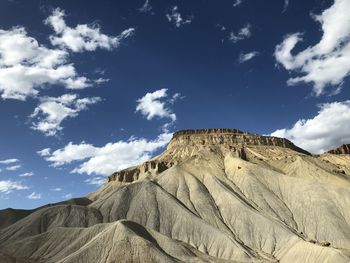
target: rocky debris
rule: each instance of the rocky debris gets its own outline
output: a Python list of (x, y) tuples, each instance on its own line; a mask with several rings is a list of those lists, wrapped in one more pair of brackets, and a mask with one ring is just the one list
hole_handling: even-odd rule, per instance
[(328, 153), (335, 154), (350, 154), (350, 144), (343, 144), (343, 145), (335, 149), (328, 151)]
[(322, 246), (328, 247), (332, 244), (330, 242), (326, 241), (321, 241), (318, 243)]

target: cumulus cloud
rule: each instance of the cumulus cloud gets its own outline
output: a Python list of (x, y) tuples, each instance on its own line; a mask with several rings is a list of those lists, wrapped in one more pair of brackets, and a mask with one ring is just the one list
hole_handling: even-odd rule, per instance
[(152, 154), (159, 149), (163, 147), (170, 141), (172, 134), (168, 133), (162, 133), (154, 140), (148, 140), (141, 138), (136, 138), (132, 137), (127, 141), (119, 141), (112, 143), (108, 143), (100, 148), (93, 145), (83, 142), (79, 144), (68, 143), (65, 147), (52, 152), (50, 151), (44, 157), (46, 161), (51, 162), (52, 166), (57, 167), (74, 162), (80, 162), (80, 164), (72, 170), (73, 173), (102, 175), (106, 176), (116, 171), (138, 164), (151, 158)]
[(14, 191), (15, 190), (23, 190), (28, 189), (30, 188), (26, 186), (21, 183), (22, 182), (17, 181), (7, 180), (2, 180), (4, 181), (0, 181), (0, 193), (8, 194)]
[(63, 129), (61, 125), (62, 121), (67, 118), (72, 118), (77, 116), (79, 112), (87, 109), (89, 105), (95, 104), (101, 100), (99, 97), (80, 98), (75, 94), (65, 94), (57, 98), (53, 97), (49, 97), (41, 98), (41, 103), (36, 107), (34, 111), (29, 117), (36, 120), (32, 124), (32, 129), (37, 130), (43, 133), (48, 136), (53, 136)]
[(109, 80), (105, 78), (99, 78), (95, 80), (79, 75), (73, 63), (70, 62), (70, 56), (71, 52), (93, 51), (99, 48), (102, 49), (110, 50), (118, 47), (123, 39), (127, 38), (134, 34), (134, 28), (126, 29), (117, 36), (109, 36), (102, 33), (100, 28), (97, 24), (93, 25), (79, 24), (75, 27), (69, 27), (64, 20), (65, 14), (63, 10), (56, 8), (53, 12), (44, 22), (53, 28), (54, 34), (50, 36), (50, 42), (54, 47), (48, 47), (41, 44), (34, 38), (28, 35), (24, 27), (14, 27), (8, 30), (0, 29), (0, 94), (2, 99), (14, 99), (23, 101), (30, 97), (39, 98), (40, 103), (36, 108), (31, 116), (37, 120), (31, 124), (33, 129), (41, 131), (47, 135), (55, 135), (58, 131), (62, 130), (61, 122), (68, 117), (76, 117), (79, 111), (87, 109), (87, 105), (93, 104), (99, 101), (99, 98), (73, 98), (69, 101), (61, 101), (70, 96), (77, 96), (75, 95), (66, 95), (56, 98), (49, 97), (41, 98), (40, 91), (49, 87), (58, 85), (71, 90), (77, 90), (100, 84)]
[[(153, 119), (154, 117), (163, 118), (169, 118), (173, 121), (177, 120), (176, 119), (176, 114), (172, 112), (172, 110), (166, 106), (171, 101), (167, 100), (168, 95), (167, 93), (167, 89), (161, 89), (150, 93), (148, 93), (141, 98), (137, 100), (138, 105), (137, 103), (136, 111), (139, 112), (149, 120)], [(172, 99), (176, 99), (179, 95), (180, 94), (175, 94)]]
[(130, 28), (123, 31), (120, 35), (116, 36), (109, 36), (102, 33), (98, 24), (89, 25), (85, 24), (79, 24), (73, 28), (68, 26), (64, 20), (65, 14), (64, 10), (56, 8), (53, 12), (45, 21), (46, 24), (51, 26), (55, 32), (55, 35), (50, 36), (50, 40), (52, 45), (70, 49), (74, 52), (90, 51), (94, 51), (98, 48), (110, 50), (119, 46), (122, 40), (129, 37), (133, 35), (135, 30), (134, 28)]
[(253, 52), (243, 53), (241, 53), (238, 60), (240, 62), (238, 63), (243, 63), (248, 61), (259, 55), (259, 52), (255, 51), (251, 51)]
[(251, 37), (252, 33), (251, 32), (251, 26), (252, 25), (248, 24), (243, 27), (236, 33), (235, 34), (232, 30), (230, 33), (228, 38), (232, 43), (236, 43), (240, 41)]
[(166, 14), (166, 17), (169, 22), (174, 24), (177, 28), (179, 28), (184, 25), (186, 24), (190, 24), (192, 22), (193, 18), (194, 17), (188, 16), (185, 18), (183, 18), (181, 14), (180, 14), (178, 10), (178, 6), (174, 6), (171, 10), (171, 13)]
[(19, 162), (19, 160), (14, 158), (10, 159), (2, 160), (0, 160), (0, 164), (10, 164), (14, 163)]
[(344, 0), (335, 0), (332, 6), (319, 15), (313, 15), (313, 18), (320, 23), (323, 33), (321, 40), (316, 45), (311, 46), (300, 52), (294, 55), (291, 52), (299, 42), (303, 40), (303, 33), (296, 33), (290, 34), (285, 37), (282, 43), (276, 46), (275, 53), (276, 61), (289, 71), (297, 73), (301, 75), (288, 79), (288, 85), (295, 85), (299, 83), (313, 83), (313, 90), (316, 95), (321, 95), (327, 86), (334, 86), (339, 87), (350, 73), (350, 18), (349, 14), (350, 6), (350, 1)]
[(41, 199), (41, 194), (39, 193), (33, 192), (27, 196), (28, 199), (37, 200), (37, 199)]
[(27, 173), (23, 173), (18, 176), (22, 177), (30, 177), (34, 175), (34, 173), (32, 172), (25, 172)]
[(63, 86), (68, 89), (82, 89), (90, 86), (89, 80), (85, 77), (78, 75), (73, 64), (68, 62), (68, 52), (61, 50), (48, 48), (39, 44), (37, 40), (27, 35), (26, 30), (22, 27), (16, 27), (9, 30), (0, 30), (0, 91), (2, 99), (11, 99), (24, 100), (29, 96), (38, 96), (39, 89), (49, 85), (58, 84)]
[(337, 147), (345, 143), (350, 143), (350, 100), (342, 102), (337, 102), (321, 104), (318, 114), (312, 118), (308, 119), (300, 119), (294, 124), (292, 128), (285, 128), (274, 131), (271, 135), (274, 136), (287, 138), (300, 147), (305, 149), (313, 153), (321, 153)]

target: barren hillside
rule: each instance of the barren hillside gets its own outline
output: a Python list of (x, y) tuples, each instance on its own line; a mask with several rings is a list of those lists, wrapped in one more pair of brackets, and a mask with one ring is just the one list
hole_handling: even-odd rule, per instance
[(183, 130), (175, 133), (166, 150), (158, 156), (138, 166), (115, 172), (101, 189), (88, 195), (84, 202), (59, 203), (31, 211), (0, 211), (0, 262), (159, 262), (350, 262), (350, 155), (346, 147), (317, 156), (312, 155), (284, 139), (245, 133), (235, 129)]

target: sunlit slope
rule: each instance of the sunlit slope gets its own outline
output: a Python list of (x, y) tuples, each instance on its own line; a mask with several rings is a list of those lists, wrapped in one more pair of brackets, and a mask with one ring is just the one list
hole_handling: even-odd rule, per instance
[(108, 181), (102, 188), (88, 196), (93, 202), (82, 205), (60, 204), (40, 209), (0, 230), (0, 262), (7, 262), (350, 262), (350, 256), (350, 159), (348, 154), (335, 154), (329, 153), (318, 156), (311, 155), (284, 139), (247, 134), (237, 130), (213, 129), (209, 130), (183, 131), (175, 134), (167, 149), (159, 156), (139, 166), (129, 168), (111, 175)]

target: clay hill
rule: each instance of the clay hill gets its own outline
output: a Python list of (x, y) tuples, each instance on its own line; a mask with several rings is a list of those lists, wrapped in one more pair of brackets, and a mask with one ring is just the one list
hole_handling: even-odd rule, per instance
[(286, 139), (248, 134), (235, 129), (182, 130), (175, 133), (166, 150), (158, 156), (142, 164), (112, 174), (102, 188), (86, 197), (43, 207), (33, 210), (4, 210), (0, 212), (0, 263), (42, 262), (81, 263), (110, 262), (308, 262), (350, 262), (350, 160), (349, 147), (345, 146), (321, 155), (312, 155), (294, 145)]

